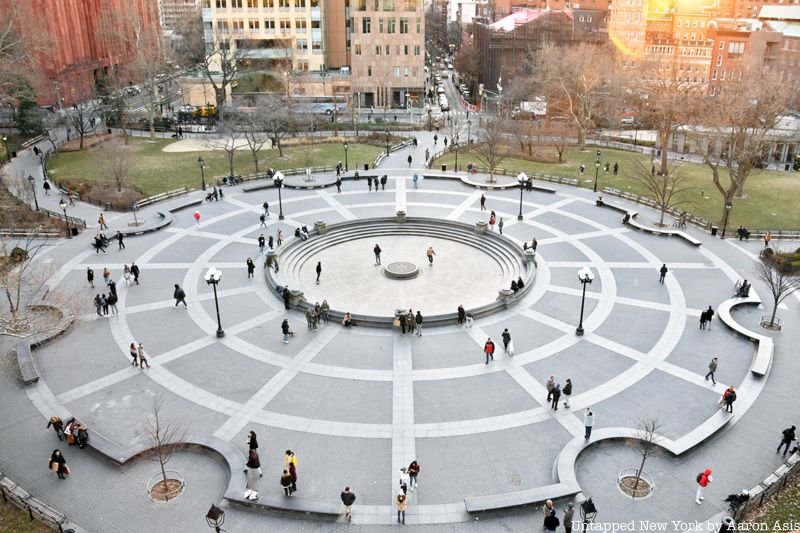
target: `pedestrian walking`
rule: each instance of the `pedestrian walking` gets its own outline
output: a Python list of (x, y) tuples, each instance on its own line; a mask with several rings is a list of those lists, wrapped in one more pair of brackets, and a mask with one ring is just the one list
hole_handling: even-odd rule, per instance
[(248, 279), (252, 277), (254, 277), (255, 265), (251, 258), (247, 258), (246, 263), (247, 270), (248, 274)]
[(259, 254), (263, 254), (265, 246), (266, 240), (263, 234), (260, 234), (257, 240), (258, 245), (259, 249)]
[(713, 357), (708, 366), (709, 371), (705, 376), (706, 382), (710, 377), (714, 386), (716, 384), (714, 375), (717, 369), (718, 365), (718, 357)]
[(102, 307), (103, 315), (108, 317), (109, 313), (109, 308), (108, 299), (105, 294), (102, 294), (100, 299), (100, 303)]
[(616, 176), (618, 175), (619, 167), (618, 163), (616, 161), (613, 167), (613, 175)]
[(340, 161), (336, 166), (335, 169), (336, 173), (336, 177), (339, 178), (341, 174), (341, 170), (342, 166)]
[(562, 392), (565, 398), (564, 405), (565, 408), (570, 408), (570, 397), (572, 393), (572, 383), (570, 378), (567, 378), (564, 386)]
[(399, 484), (401, 490), (402, 490), (403, 494), (408, 495), (408, 489), (410, 485), (410, 477), (405, 467), (401, 467), (400, 471)]
[(320, 284), (320, 278), (322, 271), (321, 261), (318, 261), (318, 262), (315, 269), (316, 275), (316, 284)]
[(297, 485), (296, 487), (297, 479), (297, 461), (295, 453), (291, 450), (285, 450), (285, 465), (288, 469), (291, 479), (292, 483), (291, 488), (292, 492), (297, 491)]
[(547, 381), (546, 384), (546, 388), (548, 392), (547, 401), (549, 403), (552, 399), (552, 392), (555, 387), (556, 382), (554, 376), (551, 375)]
[(111, 292), (107, 298), (108, 304), (111, 311), (112, 315), (118, 315), (118, 310), (116, 305), (118, 301), (118, 297), (115, 292)]
[(138, 286), (139, 284), (139, 279), (140, 271), (139, 266), (132, 262), (130, 269), (131, 273), (133, 276), (133, 280)]
[(493, 354), (495, 350), (495, 345), (491, 339), (492, 338), (488, 338), (484, 346), (484, 351), (486, 359), (485, 364), (488, 365), (490, 358), (493, 362)]
[(351, 490), (349, 486), (346, 486), (342, 492), (340, 496), (343, 505), (345, 516), (348, 521), (352, 520), (352, 506), (356, 500), (356, 496)]
[(432, 267), (434, 259), (433, 258), (436, 254), (432, 246), (429, 246), (426, 253), (429, 263)]
[(280, 479), (280, 484), (283, 489), (286, 496), (291, 496), (293, 491), (292, 488), (292, 478), (288, 470), (284, 469)]
[(706, 310), (702, 310), (700, 314), (700, 319), (699, 326), (700, 330), (704, 330), (707, 322), (708, 321), (707, 312)]
[(123, 278), (127, 286), (131, 286), (132, 276), (130, 267), (126, 264), (125, 263), (123, 270)]
[(595, 416), (589, 407), (585, 412), (584, 418), (585, 434), (585, 439), (589, 439), (591, 435), (592, 429), (595, 422)]
[(379, 245), (376, 243), (374, 248), (373, 250), (375, 257), (375, 265), (381, 265), (381, 260), (380, 255), (382, 251)]
[(90, 288), (94, 289), (94, 282), (93, 284), (94, 278), (94, 271), (89, 267), (87, 267), (87, 279), (90, 285)]
[(713, 306), (708, 305), (710, 306), (705, 310), (706, 316), (707, 328), (709, 332), (711, 329), (711, 325), (712, 319), (715, 313), (712, 307)]
[(410, 168), (413, 160), (411, 155), (409, 154), (407, 158), (408, 166)]
[(108, 289), (109, 287), (110, 294), (117, 295), (116, 286), (116, 282), (115, 284), (114, 280), (109, 278), (108, 285)]
[(494, 212), (495, 211), (491, 211), (489, 219), (489, 227), (490, 231), (494, 231), (494, 226), (496, 222), (496, 216)]
[(118, 251), (124, 249), (125, 249), (124, 239), (124, 235), (118, 230), (115, 237), (117, 238), (118, 242)]
[(427, 162), (430, 158), (430, 154), (429, 149), (426, 148), (425, 153), (425, 161)]
[(434, 140), (434, 145), (436, 146), (438, 142), (438, 136), (436, 133), (433, 138)]
[(503, 331), (501, 336), (504, 348), (504, 352), (507, 353), (509, 352), (509, 345), (511, 342), (511, 335), (507, 328), (506, 327)]
[(372, 191), (372, 178), (373, 177), (369, 176), (367, 178), (368, 187), (369, 191)]
[(574, 518), (574, 504), (571, 502), (569, 502), (566, 509), (564, 511), (563, 526), (564, 524), (565, 533), (572, 533), (572, 526)]
[(485, 207), (486, 199), (486, 198), (484, 194), (482, 194), (480, 198), (480, 210), (482, 211), (486, 210), (486, 205)]
[(422, 335), (422, 328), (423, 316), (422, 316), (420, 311), (418, 310), (415, 316), (415, 331), (417, 335), (421, 337)]
[(337, 193), (341, 193), (341, 188), (342, 182), (341, 178), (337, 177), (335, 184), (337, 189)]
[(412, 177), (413, 188), (416, 189), (418, 189), (419, 176), (415, 173)]
[(560, 399), (562, 393), (560, 384), (556, 384), (552, 392), (552, 398), (551, 407), (553, 410), (557, 410)]
[[(385, 187), (388, 181), (388, 177), (385, 173), (381, 178), (380, 180), (381, 188), (382, 191), (385, 190)], [(376, 189), (377, 191), (377, 186)]]
[(49, 195), (49, 192), (51, 188), (51, 186), (47, 180), (45, 179), (43, 183), (43, 188), (45, 192), (45, 195)]
[(276, 243), (279, 248), (282, 244), (283, 238), (283, 233), (281, 229), (280, 228), (277, 232), (276, 237)]
[(398, 317), (399, 321), (399, 325), (401, 329), (401, 335), (404, 335), (406, 332), (407, 321), (407, 317), (405, 313), (401, 312)]
[(177, 308), (179, 303), (183, 303), (185, 307), (189, 308), (185, 300), (186, 295), (183, 289), (178, 284), (174, 284), (174, 292), (173, 296), (175, 300), (175, 304), (174, 307)]
[(106, 223), (105, 218), (103, 213), (102, 212), (99, 216), (98, 221), (100, 229), (100, 230), (107, 229), (108, 229), (108, 227)]
[(505, 220), (501, 217), (498, 223), (498, 228), (499, 232), (502, 236), (503, 233), (504, 221)]
[(65, 479), (68, 474), (69, 476), (70, 471), (66, 464), (66, 460), (60, 450), (57, 449), (52, 452), (48, 467), (52, 471), (57, 473), (59, 479)]
[(764, 238), (765, 249), (766, 248), (767, 248), (772, 238), (771, 233), (772, 232), (768, 231)]
[(534, 237), (531, 244), (531, 248), (533, 251), (535, 253), (538, 246), (538, 242), (535, 237)]
[(101, 237), (99, 233), (95, 236), (94, 241), (94, 246), (96, 251), (96, 255), (100, 253), (101, 250), (104, 254), (106, 253), (105, 246)]
[(288, 318), (285, 318), (281, 324), (281, 329), (283, 337), (283, 341), (284, 345), (289, 343), (290, 329), (288, 321)]
[(662, 266), (659, 271), (660, 273), (659, 283), (663, 285), (665, 277), (668, 271), (668, 269), (666, 266), (666, 264), (662, 264)]
[(267, 217), (263, 214), (259, 215), (260, 225), (259, 227), (263, 227), (265, 228), (267, 227), (265, 222), (266, 218)]
[(781, 447), (784, 447), (783, 457), (787, 454), (790, 445), (796, 438), (796, 426), (793, 425), (789, 428), (787, 428), (782, 431), (782, 438), (780, 443), (775, 453), (780, 453)]
[(407, 507), (406, 499), (406, 495), (401, 489), (396, 496), (397, 519), (398, 523), (405, 524), (405, 515)]
[(457, 324), (462, 325), (464, 324), (466, 318), (466, 314), (465, 309), (463, 305), (459, 305), (457, 311)]
[(701, 505), (704, 498), (703, 493), (705, 488), (713, 481), (711, 469), (707, 469), (703, 472), (698, 474), (696, 478), (697, 487), (696, 498), (696, 504)]
[(53, 427), (59, 440), (59, 441), (63, 441), (61, 434), (63, 433), (63, 427), (64, 425), (62, 420), (57, 416), (51, 416), (46, 427), (46, 431), (50, 433), (50, 427)]
[(195, 221), (195, 225), (198, 229), (200, 224), (200, 219), (201, 215), (200, 215), (199, 211), (195, 211), (193, 215), (193, 217)]
[(552, 509), (549, 514), (544, 520), (544, 530), (551, 532), (555, 532), (560, 524), (560, 521), (556, 515), (555, 509)]
[[(543, 507), (542, 512), (543, 510), (543, 519), (546, 520), (548, 516), (550, 516), (551, 512), (554, 511), (554, 505), (552, 500), (551, 499), (547, 499), (544, 506)], [(544, 528), (544, 524), (547, 522), (543, 522), (543, 526)]]
[(448, 146), (448, 141), (447, 136), (444, 136), (443, 140), (445, 148)]
[(96, 308), (96, 312), (98, 316), (102, 316), (102, 305), (101, 298), (99, 294), (97, 294), (94, 299), (94, 304)]
[(416, 460), (413, 460), (410, 464), (407, 470), (409, 477), (409, 486), (411, 491), (415, 491), (418, 484), (417, 478), (420, 470), (420, 466)]
[(140, 370), (146, 365), (149, 370), (150, 367), (147, 356), (143, 346), (143, 343), (139, 343), (137, 352), (138, 354)]
[(129, 351), (132, 359), (131, 366), (138, 366), (138, 350), (136, 345), (134, 341), (130, 344)]
[(723, 395), (722, 399), (722, 403), (724, 403), (726, 411), (727, 412), (733, 413), (733, 404), (737, 398), (737, 394), (733, 386), (729, 386), (726, 390)]
[(248, 459), (246, 465), (246, 489), (253, 491), (255, 490), (255, 476), (258, 472), (260, 477), (264, 477), (260, 473), (261, 472), (260, 461), (257, 451), (251, 448), (248, 453)]

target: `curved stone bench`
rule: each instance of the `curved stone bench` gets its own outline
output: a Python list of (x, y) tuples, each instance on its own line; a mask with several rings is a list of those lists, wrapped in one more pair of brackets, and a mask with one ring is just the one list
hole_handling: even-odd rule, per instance
[(150, 218), (141, 226), (119, 230), (126, 237), (143, 235), (144, 234), (160, 230), (174, 222), (175, 217), (171, 210), (165, 213), (161, 212), (157, 212), (154, 216)]
[[(518, 188), (520, 187), (519, 183), (515, 180), (513, 182), (495, 183), (480, 182), (469, 179), (470, 174), (463, 175), (458, 173), (424, 173), (422, 178), (429, 179), (458, 179), (465, 184), (480, 189), (492, 190), (493, 189), (502, 190)], [(558, 189), (542, 185), (538, 185), (534, 182), (532, 189), (536, 191), (550, 193), (556, 193)]]
[(732, 318), (731, 310), (735, 307), (741, 305), (759, 305), (763, 302), (751, 288), (750, 296), (746, 298), (732, 298), (724, 301), (718, 306), (717, 313), (718, 317), (729, 329), (757, 344), (756, 352), (751, 367), (751, 374), (761, 377), (766, 376), (770, 369), (774, 353), (774, 344), (771, 338), (754, 332), (741, 325)]
[[(51, 332), (45, 333), (27, 338), (15, 345), (13, 349), (15, 359), (16, 358), (22, 380), (26, 384), (37, 383), (40, 377), (38, 369), (32, 354), (33, 349), (38, 347), (61, 335), (69, 329), (74, 321), (74, 317), (63, 317), (57, 327)], [(43, 305), (37, 307), (54, 310), (60, 313), (59, 309), (49, 306)]]
[(695, 246), (701, 246), (703, 242), (695, 238), (685, 232), (678, 230), (650, 227), (640, 223), (635, 219), (639, 215), (638, 211), (629, 210), (625, 207), (609, 203), (604, 200), (597, 200), (595, 204), (599, 207), (606, 207), (617, 211), (627, 215), (627, 219), (623, 217), (623, 223), (635, 229), (655, 235), (671, 237), (678, 237)]

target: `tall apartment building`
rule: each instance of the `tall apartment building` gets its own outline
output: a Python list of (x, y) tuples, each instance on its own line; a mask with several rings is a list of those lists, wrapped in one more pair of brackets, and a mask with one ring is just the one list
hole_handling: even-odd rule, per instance
[(773, 5), (787, 7), (800, 5), (800, 0), (721, 0), (719, 8), (719, 16), (725, 18), (757, 18), (762, 8)]
[[(34, 78), (32, 82), (39, 104), (62, 108), (95, 97), (97, 87), (108, 72), (129, 62), (133, 55), (130, 51), (111, 46), (103, 31), (109, 31), (103, 21), (104, 17), (115, 11), (122, 13), (133, 13), (146, 24), (160, 26), (156, 0), (29, 0), (18, 4), (26, 16), (13, 20), (21, 34), (34, 33), (41, 34), (46, 42), (35, 54)], [(128, 80), (134, 83), (140, 80)]]
[(198, 12), (200, 8), (200, 0), (158, 0), (158, 5), (161, 27), (165, 34), (171, 33), (175, 28), (179, 26), (190, 17), (194, 17)]
[(419, 107), (423, 101), (425, 81), (425, 19), (422, 0), (351, 0), (350, 13), (352, 22), (351, 43), (351, 65), (352, 89), (360, 106), (391, 108)]

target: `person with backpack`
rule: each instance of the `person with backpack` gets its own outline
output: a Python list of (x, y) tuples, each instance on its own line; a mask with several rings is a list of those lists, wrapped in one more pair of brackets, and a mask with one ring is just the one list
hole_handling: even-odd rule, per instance
[(698, 486), (696, 494), (696, 504), (701, 505), (704, 499), (703, 492), (706, 487), (713, 481), (711, 469), (706, 469), (703, 473), (698, 473), (696, 478), (696, 482)]
[(492, 338), (488, 338), (484, 346), (484, 351), (486, 358), (485, 364), (488, 365), (490, 358), (493, 362), (493, 354), (495, 349), (495, 345), (491, 339)]
[(94, 271), (89, 267), (87, 267), (87, 279), (89, 283), (91, 288), (94, 288), (94, 282), (93, 284), (94, 278)]
[(177, 308), (179, 303), (183, 303), (185, 307), (189, 308), (185, 300), (186, 295), (183, 289), (178, 284), (174, 284), (174, 295), (175, 303), (174, 307)]
[(340, 496), (344, 509), (346, 518), (348, 521), (352, 520), (352, 506), (356, 500), (356, 495), (351, 490), (349, 486), (346, 486), (342, 492)]
[(730, 386), (725, 392), (722, 399), (725, 406), (726, 412), (733, 413), (733, 403), (737, 400), (737, 395), (733, 386)]
[(781, 447), (785, 447), (784, 449), (783, 456), (785, 457), (789, 449), (790, 444), (796, 439), (796, 428), (793, 424), (791, 427), (783, 430), (782, 435), (782, 439), (776, 451), (776, 454), (780, 452)]

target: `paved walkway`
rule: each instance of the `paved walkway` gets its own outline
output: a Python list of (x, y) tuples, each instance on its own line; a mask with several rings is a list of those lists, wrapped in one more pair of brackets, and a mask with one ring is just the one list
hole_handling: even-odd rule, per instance
[[(141, 489), (156, 465), (141, 461), (116, 469), (81, 451), (65, 449), (74, 475), (63, 484), (36, 467), (59, 442), (42, 430), (50, 413), (40, 408), (48, 397), (88, 423), (91, 431), (124, 445), (141, 437), (141, 421), (154, 394), (165, 398), (169, 414), (187, 422), (187, 432), (212, 434), (244, 450), (247, 431), (257, 431), (264, 476), (257, 489), (275, 495), (285, 448), (298, 452), (301, 497), (335, 502), (343, 485), (350, 484), (358, 496), (353, 528), (368, 531), (391, 523), (399, 468), (416, 458), (421, 463), (420, 488), (411, 498), (407, 522), (432, 531), (476, 528), (463, 506), (463, 498), (555, 484), (553, 466), (562, 448), (583, 432), (582, 411), (591, 406), (597, 416), (597, 428), (632, 427), (639, 417), (658, 415), (665, 438), (680, 439), (717, 412), (717, 400), (725, 385), (740, 385), (749, 374), (753, 346), (715, 322), (709, 332), (696, 327), (700, 310), (729, 298), (736, 278), (752, 275), (755, 243), (723, 242), (689, 229), (706, 244), (698, 249), (680, 241), (643, 234), (622, 226), (616, 213), (595, 207), (591, 192), (560, 186), (558, 194), (524, 193), (524, 220), (516, 221), (519, 191), (487, 191), (487, 206), (506, 219), (505, 236), (518, 244), (538, 238), (538, 280), (522, 302), (464, 329), (456, 325), (425, 329), (423, 337), (402, 337), (389, 329), (343, 328), (332, 322), (310, 332), (299, 312), (287, 312), (266, 286), (260, 264), (255, 278), (247, 279), (243, 260), (259, 258), (255, 240), (259, 233), (292, 235), (297, 225), (392, 216), (401, 205), (410, 215), (473, 223), (482, 218), (477, 191), (457, 181), (423, 180), (418, 190), (409, 189), (407, 155), (418, 156), (433, 135), (420, 131), (419, 146), (394, 153), (384, 163), (390, 178), (386, 191), (368, 192), (362, 182), (346, 182), (342, 193), (327, 189), (283, 190), (284, 222), (271, 217), (266, 229), (258, 227), (262, 201), (277, 205), (277, 190), (242, 193), (240, 188), (226, 189), (226, 200), (203, 205), (197, 229), (189, 212), (179, 212), (174, 225), (154, 234), (128, 239), (126, 249), (98, 257), (88, 248), (89, 235), (56, 244), (44, 257), (60, 267), (52, 283), (86, 301), (86, 316), (65, 336), (35, 352), (43, 376), (39, 386), (25, 390), (11, 377), (0, 395), (7, 431), (0, 434), (0, 450), (15, 450), (15, 461), (0, 460), (0, 470), (92, 531), (105, 531), (113, 521), (117, 530), (193, 531), (206, 528), (202, 519), (209, 502), (219, 502), (226, 486), (227, 470), (209, 455), (182, 451), (171, 466), (187, 476), (187, 494), (167, 506), (151, 505)], [(639, 464), (628, 446), (604, 444), (581, 454), (576, 465), (578, 484), (597, 501), (603, 521), (705, 519), (724, 509), (724, 495), (757, 483), (781, 462), (773, 452), (781, 428), (796, 422), (786, 408), (800, 362), (786, 355), (798, 336), (791, 327), (776, 337), (775, 370), (747, 413), (737, 413), (732, 426), (683, 458), (655, 457), (646, 466), (658, 484), (654, 496), (634, 503), (614, 489), (616, 472)], [(225, 505), (227, 531), (275, 528), (303, 531), (340, 527), (277, 514), (253, 513)], [(96, 293), (85, 284), (85, 268), (109, 269), (118, 283), (120, 315), (97, 319), (90, 301)], [(332, 261), (317, 289), (324, 297), (327, 283), (361, 285), (362, 279), (347, 272), (352, 251), (331, 249)], [(525, 531), (541, 514), (535, 510), (481, 516), (481, 529)], [(575, 382), (570, 409), (551, 410), (543, 383), (552, 375)], [(582, 299), (575, 272), (588, 264), (597, 278), (587, 289), (584, 337), (573, 334)], [(517, 353), (512, 357), (499, 351), (487, 366), (480, 350), (489, 335), (498, 342), (504, 327), (511, 332)], [(212, 265), (223, 272), (218, 301), (226, 337), (217, 340), (214, 298), (201, 276)], [(702, 507), (693, 502), (693, 475), (706, 467), (715, 469), (715, 480)], [(147, 346), (153, 368), (141, 371), (129, 366), (128, 344), (134, 340)], [(142, 285), (127, 287), (120, 279), (124, 263), (140, 265)], [(716, 387), (703, 379), (710, 357), (721, 357)], [(172, 284), (184, 286), (190, 307), (173, 309)], [(790, 299), (781, 314), (788, 324), (798, 324), (798, 299)], [(280, 342), (280, 323), (287, 316), (296, 334), (288, 345)], [(752, 328), (759, 310), (737, 312), (735, 317)], [(658, 269), (664, 261), (671, 268), (664, 285), (658, 283)], [(334, 307), (337, 292), (328, 293)]]

